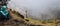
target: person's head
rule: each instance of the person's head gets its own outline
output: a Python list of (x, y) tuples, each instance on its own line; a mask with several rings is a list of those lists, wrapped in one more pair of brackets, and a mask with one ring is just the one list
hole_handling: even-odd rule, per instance
[(3, 3), (0, 1), (0, 9)]
[(3, 4), (3, 5), (7, 5), (7, 0), (2, 0)]

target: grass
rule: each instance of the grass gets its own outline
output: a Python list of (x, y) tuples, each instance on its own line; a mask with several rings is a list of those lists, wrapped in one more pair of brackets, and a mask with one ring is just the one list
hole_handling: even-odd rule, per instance
[(14, 13), (16, 12), (12, 13), (14, 12), (10, 13), (12, 14), (12, 18), (15, 20), (21, 21), (20, 20), (26, 21), (24, 22), (28, 24), (38, 25), (49, 26), (55, 26), (58, 21), (56, 23), (55, 20), (49, 20), (51, 21), (47, 20), (44, 21), (40, 20), (35, 20), (30, 18), (26, 18), (22, 19), (19, 15), (18, 17), (18, 13)]

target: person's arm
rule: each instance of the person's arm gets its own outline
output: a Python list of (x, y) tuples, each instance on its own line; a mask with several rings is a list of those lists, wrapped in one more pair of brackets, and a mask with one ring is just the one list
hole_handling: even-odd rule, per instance
[(7, 15), (8, 13), (7, 9), (6, 11), (6, 6), (2, 6), (2, 11), (0, 12), (4, 15)]

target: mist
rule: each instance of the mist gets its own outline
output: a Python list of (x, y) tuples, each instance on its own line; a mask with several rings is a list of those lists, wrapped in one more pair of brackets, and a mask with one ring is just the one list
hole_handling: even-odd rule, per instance
[[(57, 12), (56, 11), (60, 10), (60, 0), (12, 0), (8, 2), (8, 5), (7, 5), (10, 8), (19, 12), (19, 13), (21, 13), (22, 15), (26, 16), (26, 11), (27, 11), (27, 16), (34, 19), (39, 19), (39, 20), (42, 19), (45, 20), (45, 19), (52, 19), (56, 15)], [(55, 11), (55, 12), (54, 11)], [(55, 12), (56, 12), (56, 13)]]

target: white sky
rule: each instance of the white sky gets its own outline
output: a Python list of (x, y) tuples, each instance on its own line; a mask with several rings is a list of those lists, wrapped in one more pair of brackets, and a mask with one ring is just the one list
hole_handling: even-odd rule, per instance
[[(15, 8), (13, 7), (18, 7), (24, 10), (26, 10), (27, 9), (29, 17), (30, 17), (30, 15), (34, 17), (31, 17), (37, 19), (41, 19), (43, 18), (39, 16), (42, 14), (47, 14), (51, 16), (52, 16), (51, 12), (50, 14), (49, 11), (60, 8), (60, 0), (11, 0), (10, 2), (10, 4), (8, 4), (9, 7), (13, 9)], [(47, 19), (48, 19), (52, 17), (48, 17)], [(11, 3), (11, 1), (13, 3), (12, 5)], [(47, 9), (52, 9), (50, 10)]]

